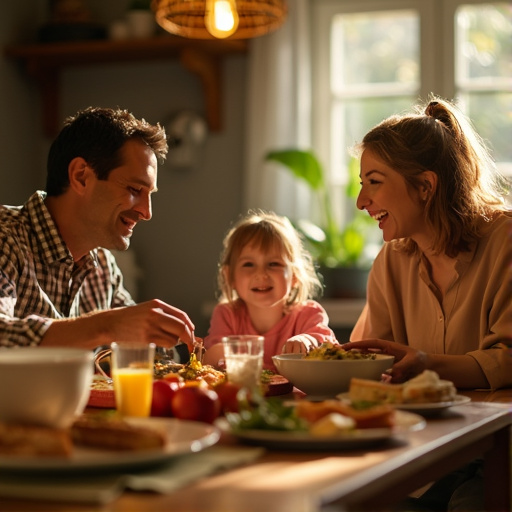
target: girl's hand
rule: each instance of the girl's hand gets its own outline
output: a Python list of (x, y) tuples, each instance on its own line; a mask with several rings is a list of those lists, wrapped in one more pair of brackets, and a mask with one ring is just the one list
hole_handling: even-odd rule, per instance
[(351, 342), (343, 344), (343, 348), (347, 350), (354, 349), (364, 352), (369, 352), (380, 353), (394, 356), (395, 358), (392, 369), (388, 372), (391, 376), (391, 382), (396, 383), (403, 382), (423, 372), (427, 367), (427, 354), (403, 344), (395, 342), (377, 339), (367, 339), (365, 340)]
[(306, 354), (310, 349), (314, 348), (315, 344), (308, 335), (296, 335), (286, 341), (282, 349), (282, 353), (295, 353)]

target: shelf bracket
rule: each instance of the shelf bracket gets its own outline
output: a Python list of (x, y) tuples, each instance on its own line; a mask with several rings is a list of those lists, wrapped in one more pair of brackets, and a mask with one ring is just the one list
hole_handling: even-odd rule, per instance
[(221, 100), (221, 70), (220, 63), (217, 57), (200, 50), (193, 48), (183, 48), (180, 54), (180, 61), (184, 68), (198, 76), (202, 83), (205, 101), (206, 119), (209, 127), (211, 131), (217, 132), (221, 130), (221, 113), (222, 109)]
[(31, 62), (27, 67), (28, 72), (37, 82), (40, 93), (42, 105), (42, 129), (45, 136), (52, 139), (59, 131), (59, 119), (60, 79), (60, 70), (58, 67), (38, 66)]

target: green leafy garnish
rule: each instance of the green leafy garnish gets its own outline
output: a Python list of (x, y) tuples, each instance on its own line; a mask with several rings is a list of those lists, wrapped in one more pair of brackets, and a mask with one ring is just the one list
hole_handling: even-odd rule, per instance
[(295, 408), (284, 404), (283, 401), (277, 398), (264, 398), (260, 395), (244, 393), (242, 389), (238, 396), (239, 404), (239, 413), (226, 413), (226, 417), (233, 430), (245, 430), (250, 429), (288, 431), (308, 431), (308, 425), (306, 421), (295, 414)]

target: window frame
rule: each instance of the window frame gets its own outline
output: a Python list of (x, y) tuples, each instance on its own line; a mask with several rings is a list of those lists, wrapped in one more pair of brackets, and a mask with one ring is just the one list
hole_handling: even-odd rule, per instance
[[(466, 5), (492, 4), (497, 2), (479, 0), (312, 0), (311, 5), (312, 89), (312, 114), (311, 118), (312, 128), (312, 147), (330, 173), (330, 165), (335, 165), (331, 144), (332, 116), (332, 102), (330, 86), (330, 23), (333, 15), (394, 10), (413, 10), (419, 13), (420, 41), (420, 80), (417, 100), (426, 98), (433, 92), (438, 95), (450, 99), (457, 98), (455, 38), (456, 34), (455, 15), (459, 6)], [(341, 222), (348, 220), (341, 215)], [(342, 205), (340, 212), (347, 208)], [(334, 187), (340, 187), (337, 182)]]

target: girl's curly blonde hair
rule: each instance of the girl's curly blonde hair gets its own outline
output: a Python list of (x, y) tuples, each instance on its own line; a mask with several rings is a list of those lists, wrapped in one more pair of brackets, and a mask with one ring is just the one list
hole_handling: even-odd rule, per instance
[(316, 297), (322, 293), (323, 288), (315, 269), (311, 255), (304, 245), (301, 236), (286, 217), (262, 210), (251, 210), (239, 220), (228, 232), (223, 241), (223, 247), (218, 270), (218, 285), (220, 292), (219, 302), (234, 302), (239, 298), (233, 286), (235, 265), (244, 247), (251, 245), (263, 251), (267, 251), (276, 247), (291, 266), (295, 281), (295, 285), (292, 289), (287, 300), (288, 307)]

